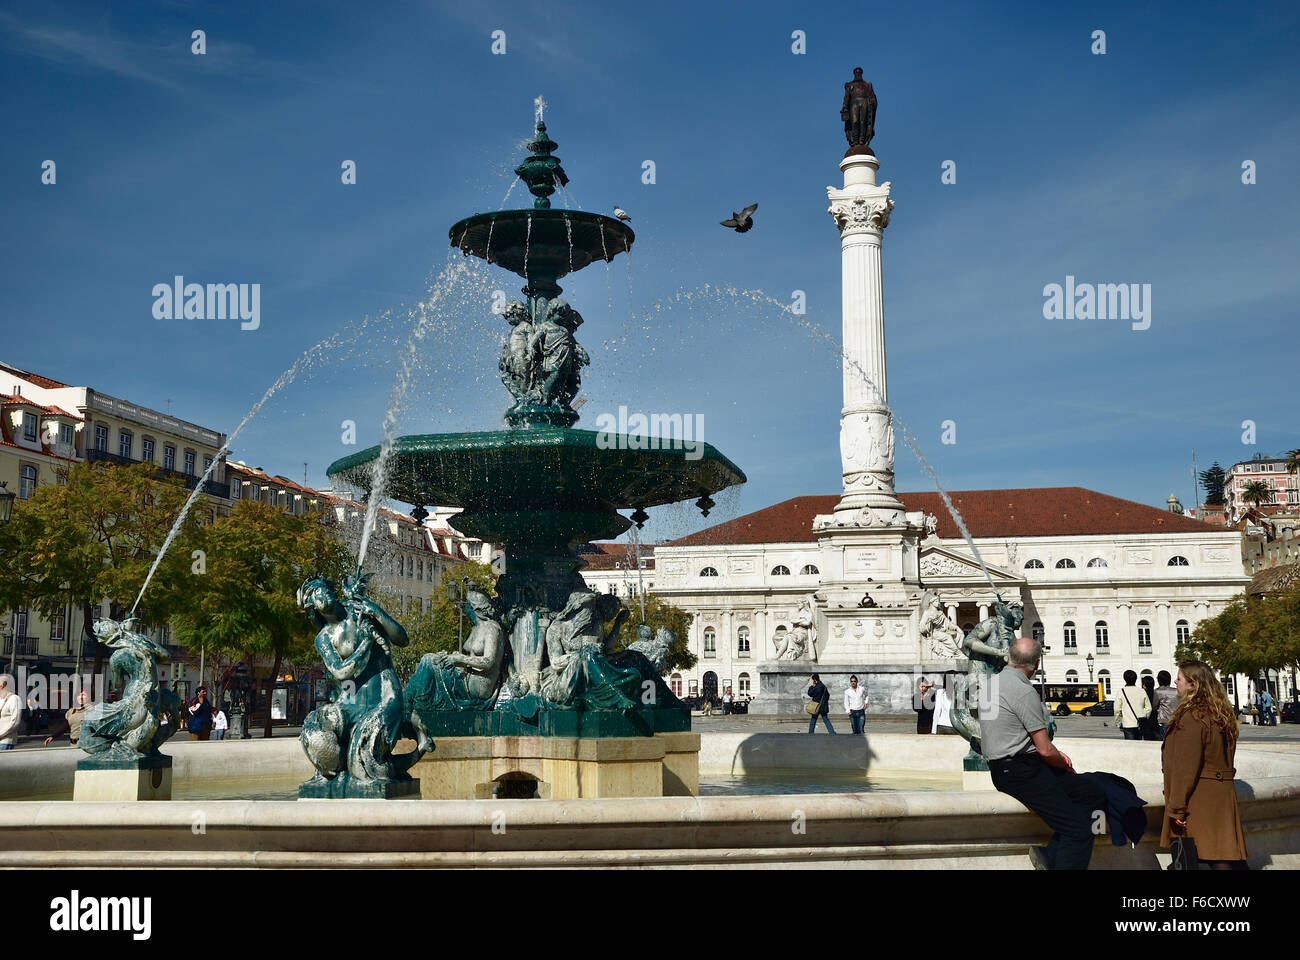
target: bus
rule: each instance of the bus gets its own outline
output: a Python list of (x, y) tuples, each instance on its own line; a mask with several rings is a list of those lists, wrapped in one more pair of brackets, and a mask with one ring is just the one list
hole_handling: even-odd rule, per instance
[(1087, 715), (1091, 713), (1093, 708), (1104, 701), (1103, 686), (1099, 681), (1087, 683), (1037, 683), (1033, 684), (1035, 690), (1051, 712), (1059, 716), (1067, 716), (1074, 712), (1081, 712)]

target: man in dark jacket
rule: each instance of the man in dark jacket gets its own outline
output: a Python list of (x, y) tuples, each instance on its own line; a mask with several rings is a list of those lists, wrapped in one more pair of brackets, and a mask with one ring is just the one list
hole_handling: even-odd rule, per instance
[(213, 710), (207, 699), (207, 687), (200, 686), (196, 699), (192, 701), (188, 708), (190, 715), (188, 727), (191, 740), (209, 740)]
[(811, 677), (811, 682), (807, 692), (809, 700), (815, 702), (819, 708), (810, 717), (808, 734), (814, 734), (819, 716), (824, 723), (829, 734), (836, 734), (829, 720), (829, 710), (830, 694), (826, 685), (821, 682), (818, 674), (814, 673)]

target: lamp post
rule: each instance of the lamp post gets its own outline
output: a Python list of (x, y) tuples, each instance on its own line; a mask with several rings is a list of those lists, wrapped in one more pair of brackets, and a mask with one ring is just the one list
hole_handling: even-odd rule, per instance
[(1087, 655), (1086, 660), (1089, 671), (1090, 682), (1093, 682), (1094, 678), (1094, 667), (1095, 657), (1091, 652)]

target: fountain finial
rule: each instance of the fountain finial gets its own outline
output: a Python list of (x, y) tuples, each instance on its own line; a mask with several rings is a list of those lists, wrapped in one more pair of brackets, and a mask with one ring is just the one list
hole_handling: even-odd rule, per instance
[(559, 144), (549, 138), (544, 120), (539, 117), (536, 126), (536, 134), (533, 140), (526, 144), (531, 154), (515, 170), (516, 175), (526, 183), (530, 192), (536, 197), (534, 204), (534, 209), (549, 209), (551, 205), (549, 199), (557, 184), (562, 187), (568, 184), (568, 179), (560, 163), (560, 158), (551, 155)]

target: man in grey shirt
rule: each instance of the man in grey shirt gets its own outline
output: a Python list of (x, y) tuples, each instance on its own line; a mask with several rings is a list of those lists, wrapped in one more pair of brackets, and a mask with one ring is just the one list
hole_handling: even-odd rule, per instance
[(1058, 751), (1049, 738), (1043, 705), (1030, 680), (1038, 666), (1042, 651), (1041, 642), (1023, 636), (1012, 642), (1006, 666), (997, 674), (990, 686), (996, 700), (996, 709), (981, 713), (982, 751), (988, 761), (994, 786), (1001, 792), (1011, 795), (1039, 816), (1055, 831), (1046, 848), (1031, 848), (1031, 861), (1037, 869), (1086, 869), (1093, 851), (1095, 814), (1106, 809), (1106, 799), (1102, 790), (1074, 772), (1070, 758)]

